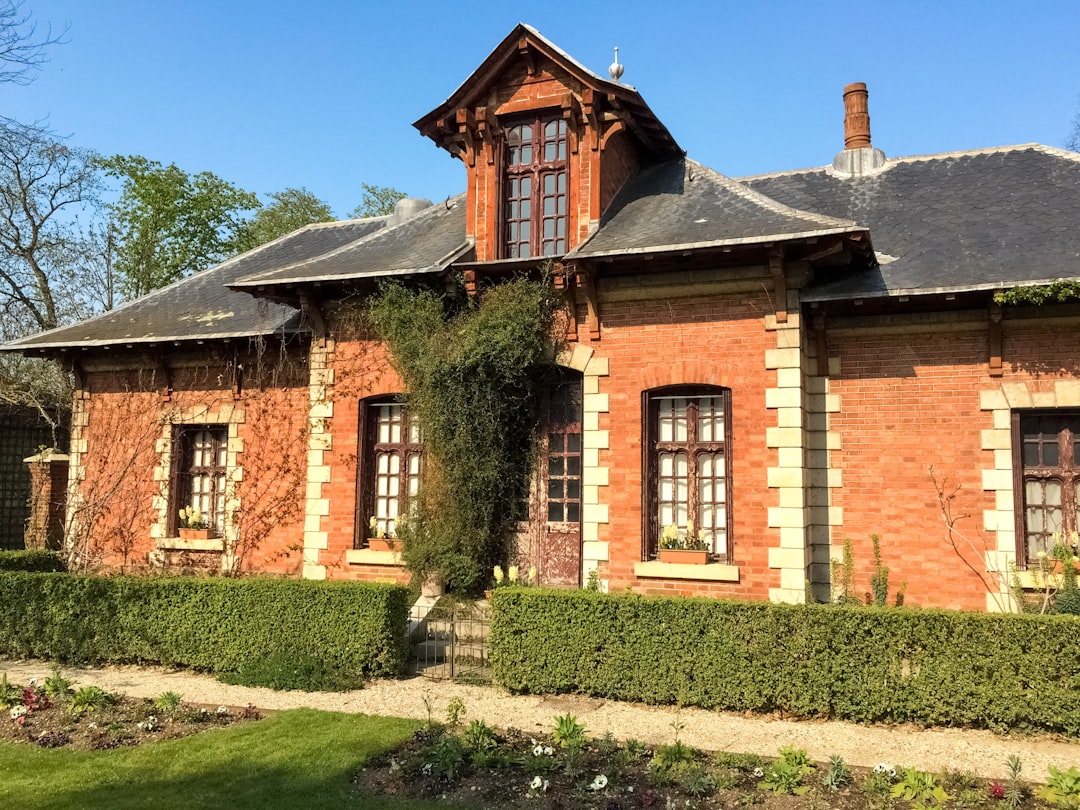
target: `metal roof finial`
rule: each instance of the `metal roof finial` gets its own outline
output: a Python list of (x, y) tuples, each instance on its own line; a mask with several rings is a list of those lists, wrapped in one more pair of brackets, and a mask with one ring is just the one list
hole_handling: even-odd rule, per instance
[(618, 56), (619, 49), (616, 45), (614, 49), (615, 56), (614, 61), (609, 67), (609, 74), (614, 81), (618, 82), (624, 73), (624, 66), (619, 63)]

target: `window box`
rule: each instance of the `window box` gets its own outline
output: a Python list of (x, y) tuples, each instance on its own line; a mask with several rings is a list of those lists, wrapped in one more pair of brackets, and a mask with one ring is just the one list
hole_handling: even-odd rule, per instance
[(708, 561), (709, 552), (707, 550), (685, 549), (669, 549), (661, 548), (658, 552), (658, 558), (660, 562), (701, 565), (705, 565)]
[(401, 538), (391, 538), (386, 537), (382, 538), (368, 538), (368, 548), (373, 551), (386, 551), (398, 553), (402, 550), (403, 544)]
[(187, 540), (206, 540), (213, 539), (216, 534), (216, 530), (211, 528), (184, 528), (182, 527), (178, 529), (180, 538)]

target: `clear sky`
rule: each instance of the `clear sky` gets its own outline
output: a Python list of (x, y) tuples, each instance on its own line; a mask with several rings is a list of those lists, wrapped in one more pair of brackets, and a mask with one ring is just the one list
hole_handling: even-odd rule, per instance
[(56, 29), (69, 25), (68, 43), (51, 49), (51, 61), (29, 87), (0, 85), (0, 113), (25, 121), (45, 118), (75, 144), (107, 153), (139, 154), (195, 172), (207, 170), (260, 195), (301, 185), (329, 202), (339, 217), (358, 204), (363, 181), (438, 200), (464, 189), (463, 166), (410, 126), (447, 97), (519, 21), (527, 22), (585, 65), (604, 76), (618, 45), (627, 83), (635, 85), (689, 156), (731, 177), (825, 164), (843, 147), (841, 88), (854, 80), (869, 84), (873, 143), (891, 157), (1032, 142), (1062, 146), (1080, 106), (1080, 0), (918, 0), (818, 2), (814, 0), (637, 0), (523, 4), (307, 0), (27, 0), (23, 9)]

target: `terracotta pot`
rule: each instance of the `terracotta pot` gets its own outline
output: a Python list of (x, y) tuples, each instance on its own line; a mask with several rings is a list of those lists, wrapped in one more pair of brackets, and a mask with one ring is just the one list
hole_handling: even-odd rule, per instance
[(658, 556), (660, 562), (703, 565), (707, 563), (709, 551), (705, 550), (679, 549), (663, 549), (659, 549)]
[(182, 539), (199, 540), (206, 540), (215, 537), (215, 530), (210, 528), (199, 529), (193, 528), (179, 528), (179, 535)]
[(368, 538), (368, 549), (374, 551), (384, 551), (399, 552), (402, 548), (402, 542), (400, 538)]

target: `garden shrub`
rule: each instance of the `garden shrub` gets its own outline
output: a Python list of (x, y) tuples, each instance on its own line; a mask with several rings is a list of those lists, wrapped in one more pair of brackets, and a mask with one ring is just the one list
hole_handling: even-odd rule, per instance
[[(149, 663), (186, 666), (216, 673), (239, 673), (253, 685), (261, 675), (280, 681), (280, 671), (292, 668), (294, 681), (309, 684), (321, 679), (326, 686), (358, 683), (365, 677), (401, 674), (407, 653), (405, 633), (409, 606), (406, 588), (394, 585), (273, 579), (95, 577), (91, 576), (10, 572), (0, 574), (0, 655), (34, 657), (69, 662)], [(321, 662), (317, 673), (312, 670), (311, 659)]]
[(66, 570), (63, 558), (57, 552), (38, 550), (17, 550), (13, 551), (0, 551), (0, 571), (62, 572)]
[(800, 716), (841, 718), (855, 721), (1036, 728), (1080, 735), (1080, 625), (1074, 617), (968, 613), (957, 611), (747, 603), (696, 598), (660, 598), (524, 588), (502, 588), (494, 592), (490, 643), (494, 680), (515, 692), (578, 693), (612, 699), (744, 711), (783, 711)]

